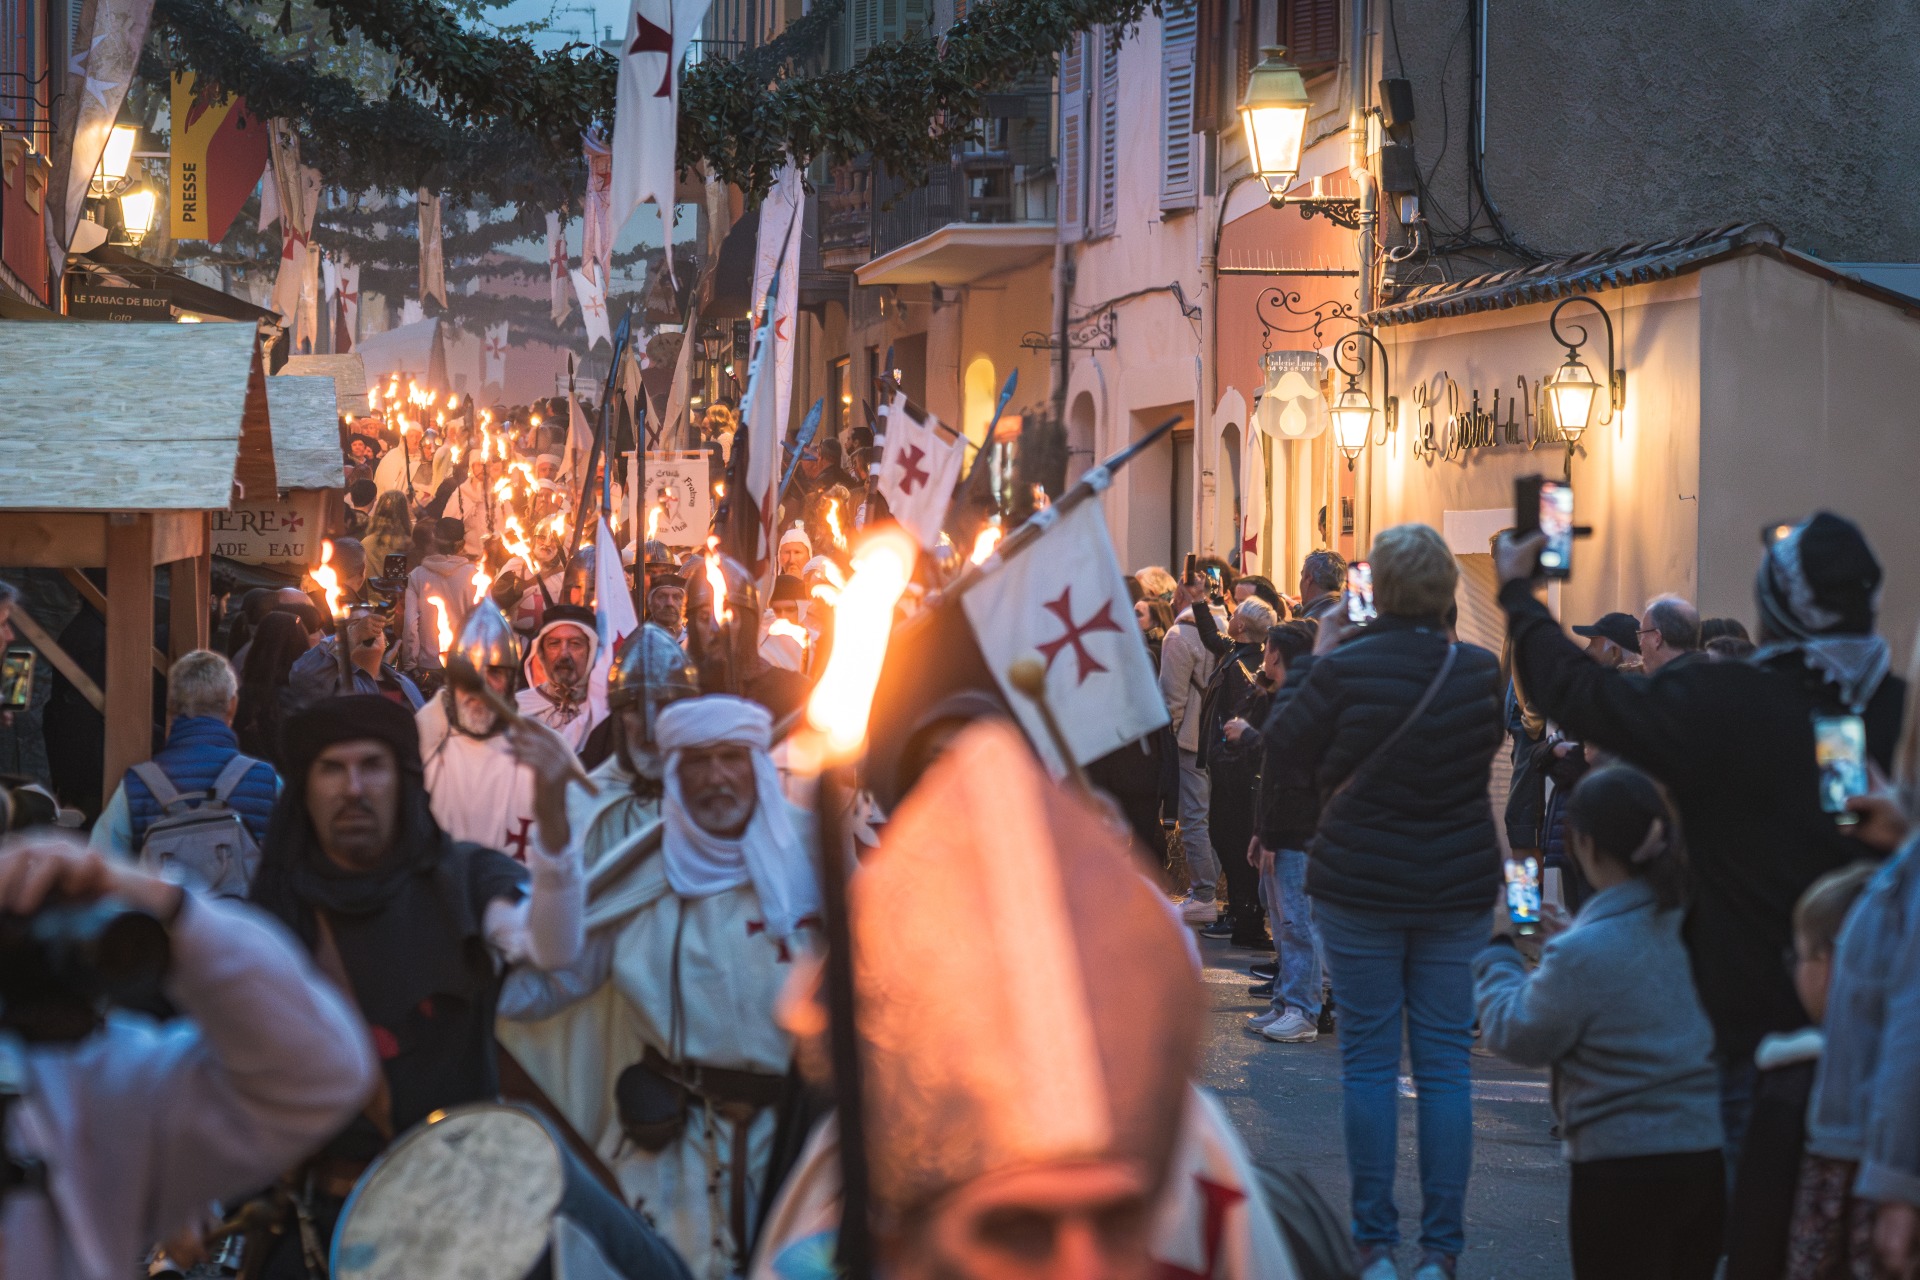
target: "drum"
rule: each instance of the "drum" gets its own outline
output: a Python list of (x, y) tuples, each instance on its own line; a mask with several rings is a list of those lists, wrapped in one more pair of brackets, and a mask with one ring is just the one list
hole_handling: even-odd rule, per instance
[(360, 1177), (342, 1211), (330, 1247), (333, 1280), (691, 1280), (678, 1254), (600, 1184), (537, 1112), (518, 1106), (482, 1102), (439, 1113), (402, 1136)]

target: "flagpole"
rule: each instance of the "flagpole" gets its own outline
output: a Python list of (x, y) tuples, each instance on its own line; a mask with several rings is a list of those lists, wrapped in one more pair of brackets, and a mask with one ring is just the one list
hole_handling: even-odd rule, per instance
[(776, 508), (780, 505), (794, 478), (802, 455), (815, 436), (822, 418), (825, 398), (815, 400), (803, 422), (797, 440), (797, 444), (775, 497)]
[(570, 569), (577, 555), (589, 499), (594, 468), (600, 460), (601, 442), (606, 432), (608, 408), (621, 355), (630, 336), (632, 307), (628, 305), (615, 335), (613, 357), (599, 409), (601, 417), (601, 429), (594, 439), (587, 461), (565, 564)]
[[(781, 240), (780, 250), (770, 275), (747, 383), (743, 397), (740, 429), (736, 436), (735, 449), (740, 447), (740, 436), (746, 437), (751, 465), (752, 424), (745, 415), (758, 407), (757, 393), (761, 378), (765, 376), (773, 345), (773, 329), (780, 279), (800, 209), (796, 206)], [(767, 529), (771, 512), (763, 511), (758, 513), (759, 527), (752, 547), (740, 547), (736, 541), (734, 549), (743, 563), (753, 562), (757, 567), (759, 532)], [(729, 519), (734, 533), (739, 534), (737, 516)], [(729, 496), (734, 502), (747, 494), (730, 492)], [(763, 591), (771, 588), (769, 580), (761, 584)], [(777, 474), (777, 454), (772, 463)], [(756, 581), (766, 575), (756, 572)], [(744, 467), (740, 479), (746, 479)], [(730, 513), (740, 509), (730, 506)]]
[(1007, 534), (983, 565), (973, 565), (947, 589), (946, 594), (957, 598), (984, 578), (984, 565), (1007, 560), (1032, 544), (1066, 513), (1109, 487), (1114, 474), (1168, 434), (1184, 419), (1184, 415), (1176, 414), (1091, 469), (1046, 509), (1038, 512)]

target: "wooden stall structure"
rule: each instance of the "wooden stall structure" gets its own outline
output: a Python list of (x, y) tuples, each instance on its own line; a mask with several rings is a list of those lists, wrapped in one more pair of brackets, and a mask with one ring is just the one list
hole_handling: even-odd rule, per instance
[[(249, 380), (260, 376), (258, 331), (252, 324), (150, 324), (0, 321), (0, 478), (0, 566), (63, 569), (107, 620), (104, 690), (21, 609), (12, 615), (22, 634), (105, 715), (104, 788), (109, 794), (125, 771), (151, 753), (152, 682), (155, 669), (209, 641), (210, 514), (229, 507), (240, 474), (274, 486), (273, 442), (265, 414), (247, 415)], [(154, 608), (156, 569), (169, 570), (169, 652), (155, 649)], [(105, 568), (105, 594), (78, 571)]]

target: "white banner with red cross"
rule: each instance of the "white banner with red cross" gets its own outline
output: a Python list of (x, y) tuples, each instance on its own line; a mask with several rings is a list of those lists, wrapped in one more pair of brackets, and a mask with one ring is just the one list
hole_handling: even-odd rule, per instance
[(962, 604), (983, 657), (1033, 745), (1056, 775), (1066, 772), (1036, 705), (1012, 686), (1007, 671), (1018, 659), (1035, 658), (1044, 665), (1046, 699), (1076, 762), (1084, 765), (1154, 730), (1169, 720), (1145, 643), (1138, 627), (1099, 501), (1086, 500), (1063, 511), (1040, 536), (1007, 559), (989, 557), (981, 581), (964, 594)]
[(961, 473), (965, 444), (961, 438), (948, 438), (931, 414), (924, 422), (912, 416), (905, 395), (897, 395), (889, 410), (877, 485), (893, 518), (915, 535), (923, 549), (931, 552), (938, 543), (952, 494)]

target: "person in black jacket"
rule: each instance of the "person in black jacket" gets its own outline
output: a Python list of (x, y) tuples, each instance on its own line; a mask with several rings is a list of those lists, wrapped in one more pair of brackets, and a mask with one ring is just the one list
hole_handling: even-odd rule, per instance
[(1501, 881), (1499, 846), (1489, 794), (1491, 763), (1503, 740), (1503, 680), (1495, 654), (1448, 640), (1445, 616), (1454, 603), (1459, 567), (1442, 538), (1427, 526), (1408, 524), (1382, 531), (1370, 551), (1379, 618), (1355, 636), (1339, 609), (1322, 619), (1314, 655), (1295, 666), (1265, 730), (1268, 768), (1307, 772), (1323, 800), (1306, 878), (1334, 987), (1342, 1056), (1344, 1124), (1352, 1193), (1353, 1232), (1363, 1270), (1390, 1264), (1400, 1229), (1392, 1195), (1397, 1138), (1397, 1086), (1404, 1017), (1418, 1097), (1423, 1202), (1419, 1280), (1447, 1279), (1464, 1244), (1463, 1213), (1472, 1137), (1468, 1060), (1474, 1012), (1470, 960), (1484, 942)]
[(1227, 627), (1230, 646), (1216, 664), (1202, 698), (1199, 762), (1208, 772), (1210, 783), (1209, 835), (1227, 887), (1227, 910), (1214, 925), (1201, 929), (1202, 936), (1228, 939), (1234, 947), (1269, 949), (1264, 916), (1258, 892), (1258, 875), (1247, 855), (1253, 835), (1259, 764), (1257, 757), (1226, 737), (1224, 725), (1245, 715), (1248, 703), (1258, 692), (1266, 636), (1277, 620), (1271, 607), (1256, 597), (1238, 603)]
[(1539, 708), (1568, 732), (1652, 773), (1673, 795), (1690, 848), (1690, 908), (1685, 930), (1696, 986), (1716, 1032), (1728, 1166), (1736, 1168), (1751, 1102), (1754, 1049), (1765, 1035), (1798, 1029), (1809, 1022), (1779, 957), (1790, 947), (1792, 906), (1815, 879), (1859, 857), (1859, 848), (1822, 808), (1814, 739), (1814, 716), (1862, 715), (1869, 755), (1887, 770), (1900, 729), (1905, 683), (1890, 675), (1886, 641), (1873, 633), (1881, 568), (1856, 525), (1823, 511), (1770, 543), (1756, 580), (1762, 647), (1749, 662), (1676, 662), (1652, 677), (1627, 676), (1592, 663), (1565, 635), (1531, 590), (1539, 540), (1504, 537), (1495, 550), (1519, 677)]

